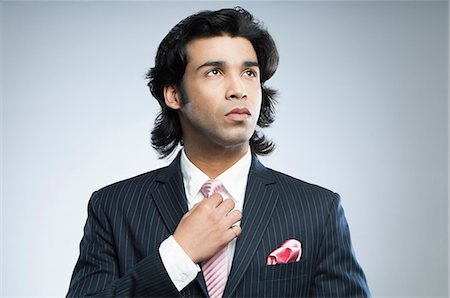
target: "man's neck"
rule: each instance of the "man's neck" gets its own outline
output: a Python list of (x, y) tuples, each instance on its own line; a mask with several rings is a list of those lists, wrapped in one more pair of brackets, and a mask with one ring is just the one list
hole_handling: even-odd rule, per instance
[(232, 149), (228, 148), (223, 148), (219, 149), (211, 150), (211, 148), (206, 149), (202, 149), (196, 148), (198, 150), (194, 150), (188, 146), (185, 146), (184, 148), (186, 155), (192, 163), (210, 178), (214, 179), (231, 167), (245, 155), (249, 149), (248, 145)]

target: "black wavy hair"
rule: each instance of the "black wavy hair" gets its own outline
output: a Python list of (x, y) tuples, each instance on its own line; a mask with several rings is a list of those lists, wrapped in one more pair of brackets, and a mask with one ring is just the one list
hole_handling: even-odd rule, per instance
[[(243, 37), (250, 41), (255, 50), (260, 67), (261, 75), (262, 101), (260, 113), (257, 125), (261, 128), (270, 126), (274, 120), (274, 109), (276, 90), (264, 86), (264, 82), (273, 76), (278, 66), (279, 58), (278, 52), (274, 41), (266, 29), (247, 11), (239, 6), (232, 9), (223, 9), (215, 11), (201, 11), (182, 20), (165, 36), (158, 48), (155, 60), (155, 66), (149, 70), (146, 76), (151, 93), (159, 102), (161, 109), (155, 120), (155, 125), (151, 133), (151, 140), (153, 148), (160, 154), (160, 158), (164, 158), (170, 155), (179, 144), (183, 144), (181, 125), (176, 111), (171, 109), (165, 104), (164, 93), (164, 87), (170, 85), (183, 89), (181, 84), (187, 63), (186, 45), (194, 39), (227, 35), (233, 37)], [(267, 140), (263, 133), (255, 130), (250, 140), (251, 151), (259, 155), (266, 155), (273, 151), (275, 146), (271, 141)]]

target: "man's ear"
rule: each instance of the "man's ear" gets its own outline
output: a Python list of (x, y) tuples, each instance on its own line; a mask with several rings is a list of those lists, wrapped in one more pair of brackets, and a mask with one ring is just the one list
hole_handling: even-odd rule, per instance
[(175, 86), (172, 85), (168, 85), (164, 87), (164, 96), (166, 105), (170, 108), (174, 110), (177, 110), (181, 108), (181, 97), (179, 92)]

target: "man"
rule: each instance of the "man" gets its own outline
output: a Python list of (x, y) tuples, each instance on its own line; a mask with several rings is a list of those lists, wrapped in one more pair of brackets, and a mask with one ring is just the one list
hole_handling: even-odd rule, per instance
[(353, 255), (348, 227), (337, 194), (264, 167), (255, 155), (268, 154), (274, 147), (256, 127), (267, 127), (274, 121), (273, 106), (275, 91), (263, 85), (274, 73), (278, 64), (278, 55), (274, 41), (265, 29), (243, 8), (201, 12), (183, 20), (173, 28), (160, 44), (153, 67), (148, 74), (150, 90), (161, 106), (152, 135), (152, 144), (162, 157), (167, 157), (181, 144), (183, 148), (169, 166), (108, 186), (94, 193), (89, 203), (88, 217), (80, 247), (80, 256), (73, 274), (68, 297), (93, 296), (159, 297), (163, 296), (214, 297), (366, 297), (370, 295), (363, 272)]

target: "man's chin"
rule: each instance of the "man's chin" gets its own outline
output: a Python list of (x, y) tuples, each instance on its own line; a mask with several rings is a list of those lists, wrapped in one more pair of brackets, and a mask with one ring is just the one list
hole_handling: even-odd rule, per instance
[(237, 150), (242, 149), (246, 149), (249, 145), (250, 136), (247, 140), (247, 138), (231, 139), (222, 140), (220, 143), (221, 146), (231, 149), (235, 148)]

